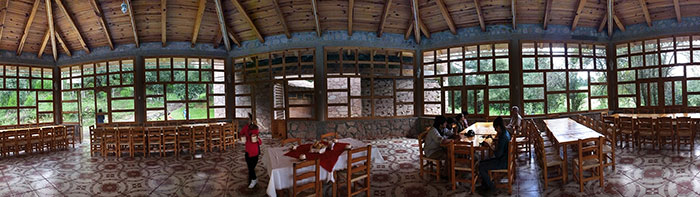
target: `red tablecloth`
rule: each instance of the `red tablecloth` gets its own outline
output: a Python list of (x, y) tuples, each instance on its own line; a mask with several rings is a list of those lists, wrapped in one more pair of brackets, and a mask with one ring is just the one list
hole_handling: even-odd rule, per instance
[(312, 144), (307, 144), (299, 145), (295, 150), (291, 150), (283, 155), (299, 159), (301, 154), (305, 154), (307, 160), (312, 160), (319, 159), (320, 166), (327, 170), (326, 171), (330, 172), (332, 171), (340, 156), (345, 150), (345, 147), (349, 144), (345, 143), (335, 143), (332, 150), (329, 145), (326, 150), (323, 154), (314, 153), (310, 153)]

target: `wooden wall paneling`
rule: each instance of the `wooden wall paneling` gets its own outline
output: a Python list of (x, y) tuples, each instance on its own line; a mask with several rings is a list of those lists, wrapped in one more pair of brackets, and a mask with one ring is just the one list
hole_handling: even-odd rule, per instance
[(24, 31), (17, 50), (17, 55), (21, 55), (21, 53), (22, 51), (28, 36), (30, 27), (34, 20), (37, 11), (39, 6), (40, 0), (35, 0), (30, 14), (24, 29)]
[[(90, 53), (90, 49), (89, 48), (85, 42), (80, 32), (70, 14), (63, 4), (62, 0), (55, 0), (57, 6), (65, 16), (65, 18), (69, 23), (71, 27), (75, 32), (80, 43), (80, 44), (86, 52), (86, 53)], [(52, 39), (53, 43), (55, 43), (55, 39), (53, 37), (54, 36), (52, 33)], [(49, 10), (48, 9), (49, 9), (47, 4), (47, 11), (49, 13), (53, 12)], [(53, 23), (51, 18), (50, 20), (49, 18), (50, 23)], [(49, 4), (48, 2), (46, 3)]]
[(133, 9), (131, 5), (131, 0), (126, 0), (124, 1), (127, 5), (128, 10), (127, 12), (129, 15), (131, 25), (133, 34), (134, 36), (134, 41), (137, 48), (139, 47), (139, 42), (138, 35), (136, 27), (136, 21), (135, 23)]
[(195, 24), (193, 27), (193, 31), (191, 39), (191, 47), (194, 47), (196, 43), (198, 35), (200, 30), (200, 26), (202, 21), (202, 16), (203, 16), (207, 1), (208, 0), (199, 0), (198, 2), (198, 6), (197, 13), (195, 17)]
[(166, 46), (167, 38), (167, 0), (161, 0), (161, 4), (160, 2), (161, 8), (161, 38), (162, 46), (164, 47)]
[(9, 8), (9, 6), (10, 0), (5, 0), (5, 1), (4, 5), (2, 9), (0, 9), (0, 12), (2, 12), (2, 16), (0, 19), (0, 42), (2, 41), (3, 33), (5, 29), (6, 24), (5, 21)]
[(264, 43), (265, 41), (263, 36), (258, 29), (254, 23), (249, 16), (244, 7), (242, 7), (242, 6), (238, 0), (231, 0), (231, 1), (236, 9), (242, 16), (245, 20), (250, 26), (253, 31), (260, 42)]
[(347, 13), (348, 19), (347, 24), (348, 22), (348, 26), (347, 33), (348, 31), (348, 36), (352, 36), (353, 28), (353, 20), (354, 8), (355, 0), (348, 0), (348, 4)]
[[(103, 31), (108, 44), (111, 50), (114, 50), (114, 45), (111, 38), (109, 30), (107, 27), (107, 23), (105, 22), (104, 15), (101, 8), (99, 3), (95, 0), (90, 0), (93, 12), (98, 19), (98, 22)], [(166, 0), (161, 0), (164, 1)]]

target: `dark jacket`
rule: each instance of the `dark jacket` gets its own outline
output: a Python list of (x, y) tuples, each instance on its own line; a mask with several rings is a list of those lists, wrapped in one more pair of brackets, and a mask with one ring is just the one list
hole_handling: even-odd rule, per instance
[(502, 132), (500, 136), (498, 136), (498, 140), (495, 152), (495, 156), (494, 159), (499, 161), (499, 167), (507, 167), (508, 157), (508, 150), (509, 144), (511, 137), (510, 133), (507, 130)]

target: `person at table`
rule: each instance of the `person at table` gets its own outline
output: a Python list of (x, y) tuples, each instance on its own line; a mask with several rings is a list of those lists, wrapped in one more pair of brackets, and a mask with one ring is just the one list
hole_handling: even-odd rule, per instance
[(441, 130), (442, 132), (447, 126), (447, 122), (445, 116), (438, 116), (434, 119), (434, 123), (432, 127), (428, 132), (426, 136), (424, 147), (424, 154), (429, 158), (439, 160), (447, 160), (447, 149), (440, 145), (443, 144), (447, 144), (452, 141), (442, 134)]
[(497, 117), (493, 122), (493, 126), (497, 133), (497, 143), (495, 147), (495, 154), (493, 158), (483, 160), (479, 162), (478, 173), (482, 180), (482, 184), (479, 189), (480, 193), (484, 195), (489, 194), (493, 191), (494, 185), (490, 178), (488, 173), (490, 170), (505, 169), (507, 168), (508, 160), (508, 149), (509, 143), (511, 136), (504, 125), (502, 117)]
[(247, 165), (248, 171), (248, 178), (249, 184), (248, 188), (250, 189), (254, 188), (257, 183), (257, 177), (255, 173), (255, 168), (257, 164), (260, 151), (260, 146), (262, 143), (261, 139), (258, 137), (259, 133), (258, 127), (253, 119), (253, 115), (249, 113), (249, 123), (243, 126), (243, 127), (240, 131), (240, 136), (243, 136), (245, 139), (245, 160)]
[(443, 137), (447, 139), (452, 138), (453, 138), (456, 133), (455, 129), (456, 125), (456, 122), (454, 118), (448, 118), (446, 119), (447, 125), (443, 130), (443, 134), (442, 132)]
[(505, 127), (508, 129), (512, 131), (513, 132), (519, 132), (521, 127), (522, 120), (522, 116), (519, 114), (519, 110), (518, 106), (513, 106), (511, 110), (511, 112), (510, 123)]
[[(468, 127), (468, 123), (464, 114), (458, 114), (455, 118), (457, 122), (456, 125), (457, 123), (456, 129), (456, 133), (458, 133), (462, 131)], [(466, 113), (465, 111), (464, 113)]]

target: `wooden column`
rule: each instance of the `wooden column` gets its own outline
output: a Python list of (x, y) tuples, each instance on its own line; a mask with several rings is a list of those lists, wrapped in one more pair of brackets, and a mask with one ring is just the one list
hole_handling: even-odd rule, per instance
[(146, 122), (146, 111), (145, 88), (145, 61), (143, 56), (137, 56), (133, 58), (134, 74), (134, 94), (135, 104), (134, 108), (135, 112), (135, 122), (138, 124), (142, 124)]
[[(423, 62), (423, 58), (422, 54), (423, 50), (417, 49), (415, 52), (415, 58), (414, 63), (415, 61), (414, 78), (414, 116), (420, 117), (424, 116), (424, 95)], [(418, 125), (420, 121), (416, 121)], [(418, 129), (422, 129), (419, 126)]]
[(60, 89), (61, 81), (60, 77), (61, 77), (60, 69), (58, 66), (54, 66), (53, 69), (53, 95), (54, 117), (54, 121), (56, 124), (60, 124), (63, 122), (62, 119), (62, 115), (61, 111), (62, 111), (61, 99), (62, 95)]
[(327, 80), (325, 74), (325, 59), (326, 59), (323, 46), (317, 46), (315, 49), (315, 55), (314, 53), (315, 61), (314, 85), (315, 93), (314, 95), (316, 104), (315, 110), (316, 120), (321, 121), (326, 121), (327, 99)]
[(509, 42), (508, 52), (509, 54), (509, 76), (510, 84), (509, 82), (510, 94), (510, 105), (512, 106), (517, 105), (519, 108), (521, 113), (524, 114), (523, 89), (523, 77), (522, 60), (522, 56), (520, 44), (520, 39), (511, 38)]
[(235, 91), (233, 83), (233, 75), (234, 77), (233, 68), (233, 62), (231, 57), (226, 57), (225, 60), (225, 81), (226, 103), (226, 120), (235, 120), (234, 101), (235, 103)]
[(618, 110), (619, 108), (618, 98), (617, 83), (617, 76), (616, 59), (615, 55), (616, 55), (615, 43), (608, 43), (606, 47), (606, 53), (607, 71), (608, 93), (608, 110)]

